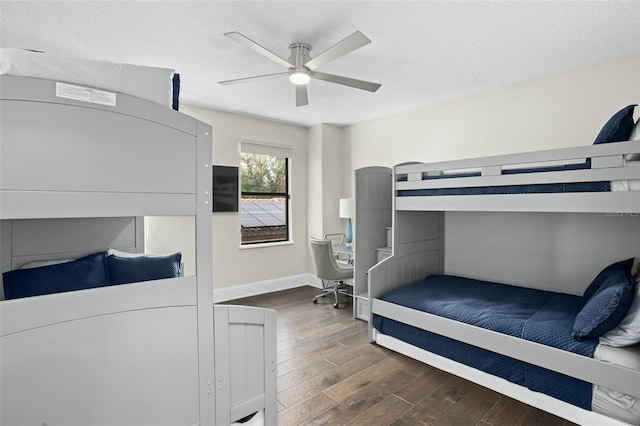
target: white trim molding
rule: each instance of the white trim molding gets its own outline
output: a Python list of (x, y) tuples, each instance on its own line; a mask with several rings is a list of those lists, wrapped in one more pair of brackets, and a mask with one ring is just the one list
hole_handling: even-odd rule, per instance
[(320, 280), (314, 275), (309, 273), (301, 274), (278, 278), (217, 289), (214, 288), (214, 303), (218, 303), (258, 295), (299, 287), (307, 285), (319, 288), (323, 288)]

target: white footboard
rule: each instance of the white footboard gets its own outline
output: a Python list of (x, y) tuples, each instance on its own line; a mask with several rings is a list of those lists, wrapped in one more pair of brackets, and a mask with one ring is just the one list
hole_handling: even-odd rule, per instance
[(195, 277), (190, 277), (101, 288), (4, 301), (0, 305), (1, 332), (0, 343), (1, 392), (0, 399), (0, 425), (42, 424), (79, 425), (191, 425), (199, 423), (198, 390), (198, 352), (196, 286)]
[(251, 307), (227, 305), (214, 305), (215, 325), (215, 356), (216, 424), (223, 425), (234, 422), (258, 411), (264, 411), (264, 425), (277, 425), (276, 378), (276, 314), (273, 310)]

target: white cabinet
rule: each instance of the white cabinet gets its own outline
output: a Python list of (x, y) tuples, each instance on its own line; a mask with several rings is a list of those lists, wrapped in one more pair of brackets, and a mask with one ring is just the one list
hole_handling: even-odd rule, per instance
[(355, 317), (362, 320), (367, 321), (369, 320), (369, 300), (367, 296), (367, 298), (361, 297), (357, 297), (353, 299), (355, 304), (354, 307), (355, 308), (354, 313)]
[(362, 168), (355, 171), (355, 196), (354, 247), (355, 245), (354, 262), (354, 317), (368, 322), (369, 316), (368, 270), (383, 259), (391, 255), (392, 251), (392, 194), (392, 172), (391, 168), (375, 166)]

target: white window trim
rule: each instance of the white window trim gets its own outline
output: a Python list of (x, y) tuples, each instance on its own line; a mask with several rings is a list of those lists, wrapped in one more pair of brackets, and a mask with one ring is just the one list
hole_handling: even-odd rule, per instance
[(278, 157), (294, 158), (295, 146), (279, 142), (247, 138), (240, 138), (240, 152), (267, 155)]
[[(239, 141), (239, 152), (267, 155), (286, 158), (293, 159), (294, 155), (295, 145), (279, 142), (250, 138), (241, 138)], [(284, 241), (242, 244), (242, 240), (240, 238), (240, 249), (246, 249), (273, 247), (277, 246), (294, 244), (293, 238), (293, 208), (291, 200), (293, 199), (293, 187), (292, 183), (293, 167), (293, 161), (287, 161), (288, 167), (287, 192), (289, 196), (287, 216), (288, 232), (288, 239)], [(240, 188), (239, 195), (241, 197), (242, 192)]]
[(294, 245), (295, 243), (292, 239), (291, 240), (274, 242), (259, 243), (251, 244), (240, 244), (239, 248), (242, 250), (249, 249), (253, 249), (273, 247), (282, 246)]

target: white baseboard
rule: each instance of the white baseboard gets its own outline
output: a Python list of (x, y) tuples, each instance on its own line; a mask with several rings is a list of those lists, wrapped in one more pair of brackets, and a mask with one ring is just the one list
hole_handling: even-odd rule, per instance
[(222, 288), (213, 290), (214, 303), (216, 303), (278, 291), (299, 287), (307, 285), (315, 287), (322, 288), (320, 280), (314, 274), (300, 274), (289, 276), (257, 282)]

